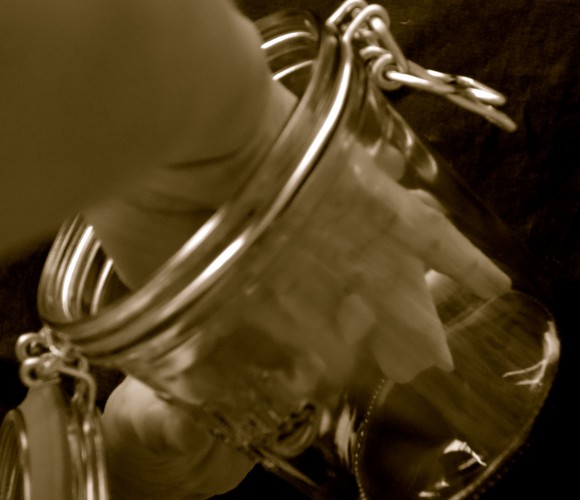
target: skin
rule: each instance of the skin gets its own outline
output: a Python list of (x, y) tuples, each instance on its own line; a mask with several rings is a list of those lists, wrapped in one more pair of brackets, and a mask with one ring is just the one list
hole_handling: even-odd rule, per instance
[[(256, 47), (259, 42), (254, 29), (228, 1), (91, 0), (80, 3), (73, 0), (25, 0), (8, 0), (0, 3), (0, 60), (2, 64), (0, 107), (0, 163), (2, 167), (0, 198), (7, 209), (0, 215), (3, 234), (1, 250), (6, 251), (59, 225), (70, 212), (83, 208), (161, 167), (203, 161), (241, 154), (244, 148), (256, 148), (261, 135), (268, 135), (263, 118), (271, 104), (281, 102), (273, 97), (265, 63)], [(225, 194), (216, 180), (208, 180), (216, 201)], [(232, 167), (228, 174), (238, 175)]]
[[(271, 81), (255, 29), (228, 0), (4, 0), (0, 5), (0, 162), (1, 168), (0, 253), (7, 255), (55, 228), (69, 215), (82, 211), (96, 231), (126, 282), (138, 288), (195, 230), (209, 214), (232, 195), (261, 159), (278, 133), (295, 103), (293, 97)], [(104, 412), (104, 427), (111, 471), (113, 498), (165, 499), (202, 498), (233, 488), (253, 466), (252, 461), (212, 438), (186, 415), (156, 398), (154, 392), (130, 377), (112, 395)], [(509, 279), (464, 239), (435, 208), (386, 179), (377, 185), (364, 171), (356, 173), (359, 184), (377, 199), (387, 199), (383, 210), (392, 216), (395, 267), (408, 269), (402, 289), (428, 312), (434, 309), (424, 283), (424, 264), (454, 277), (481, 295), (490, 296), (509, 289)], [(431, 349), (434, 363), (450, 371), (452, 362), (442, 333)], [(380, 336), (372, 340), (380, 366), (390, 375), (389, 340)], [(424, 329), (424, 325), (404, 324), (402, 330)], [(402, 382), (411, 377), (415, 370), (398, 374)]]
[[(0, 101), (1, 229), (0, 254), (9, 255), (55, 229), (69, 215), (83, 210), (133, 286), (137, 286), (153, 268), (165, 260), (204, 217), (230, 194), (243, 177), (247, 157), (257, 160), (294, 102), (274, 97), (280, 90), (272, 86), (254, 27), (227, 1), (91, 0), (79, 3), (73, 0), (8, 0), (0, 3)], [(183, 414), (157, 399), (152, 391), (127, 378), (110, 399), (103, 420), (110, 464), (121, 464), (112, 468), (112, 489), (116, 498), (183, 498), (187, 492), (200, 499), (234, 487), (254, 464), (236, 451), (210, 437)], [(130, 206), (140, 184), (158, 185), (155, 179), (173, 171), (179, 175), (167, 177), (167, 190), (174, 193), (183, 176), (199, 179), (199, 193), (209, 193), (209, 198), (191, 200), (193, 223), (180, 216), (170, 228), (165, 247), (149, 246), (149, 253), (138, 250), (143, 241), (156, 241), (160, 226), (155, 215), (169, 210), (153, 192), (139, 199), (139, 206), (153, 206), (152, 210), (138, 210), (136, 216), (128, 221), (129, 240), (115, 239), (120, 224), (126, 221), (124, 206)], [(168, 469), (182, 471), (183, 486), (166, 473)], [(157, 472), (144, 481), (142, 472), (154, 465)], [(141, 229), (150, 219), (152, 230), (143, 235)], [(160, 462), (169, 462), (171, 467), (159, 467)]]

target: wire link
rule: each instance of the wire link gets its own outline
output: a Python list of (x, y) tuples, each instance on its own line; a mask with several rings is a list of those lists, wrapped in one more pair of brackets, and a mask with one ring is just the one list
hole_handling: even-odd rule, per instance
[(20, 362), (19, 374), (22, 382), (28, 387), (33, 387), (59, 380), (63, 375), (72, 378), (75, 382), (74, 393), (71, 399), (71, 403), (76, 405), (85, 416), (91, 415), (95, 407), (96, 395), (96, 382), (90, 371), (89, 361), (84, 356), (74, 349), (70, 343), (58, 341), (53, 331), (44, 327), (40, 332), (21, 334), (17, 340), (15, 348), (16, 357)]
[(470, 77), (459, 75), (454, 75), (427, 69), (407, 59), (389, 29), (390, 21), (388, 13), (384, 7), (359, 0), (346, 0), (329, 18), (328, 23), (339, 30), (345, 43), (360, 47), (359, 54), (368, 64), (372, 78), (379, 88), (386, 91), (392, 91), (404, 86), (432, 93), (443, 97), (463, 108), (479, 115), (503, 129), (511, 132), (517, 128), (512, 119), (494, 107), (504, 105), (507, 99), (502, 94)]

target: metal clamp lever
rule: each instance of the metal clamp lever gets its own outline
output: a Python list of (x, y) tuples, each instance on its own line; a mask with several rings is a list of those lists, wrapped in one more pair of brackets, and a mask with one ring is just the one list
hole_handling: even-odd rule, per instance
[(379, 5), (374, 4), (370, 5), (361, 0), (346, 0), (330, 17), (327, 23), (342, 33), (343, 42), (359, 47), (359, 55), (368, 63), (373, 80), (383, 90), (392, 91), (403, 85), (439, 95), (461, 107), (481, 116), (506, 131), (514, 131), (517, 127), (511, 118), (494, 107), (503, 105), (506, 100), (502, 94), (470, 77), (449, 74), (424, 68), (406, 58), (389, 29), (390, 19), (386, 9)]

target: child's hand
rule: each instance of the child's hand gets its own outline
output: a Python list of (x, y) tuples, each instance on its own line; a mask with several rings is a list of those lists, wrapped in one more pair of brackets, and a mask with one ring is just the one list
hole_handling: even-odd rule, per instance
[(255, 464), (245, 455), (211, 436), (206, 430), (199, 427), (191, 416), (157, 398), (151, 389), (129, 376), (111, 395), (107, 403), (103, 417), (105, 445), (112, 498), (128, 500), (158, 500), (204, 499), (234, 489)]

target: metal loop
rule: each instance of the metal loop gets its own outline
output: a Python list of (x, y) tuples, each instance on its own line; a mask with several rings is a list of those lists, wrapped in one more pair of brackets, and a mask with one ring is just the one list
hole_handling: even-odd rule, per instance
[[(376, 5), (372, 5), (367, 8), (366, 11), (370, 17), (369, 22), (375, 32), (379, 33), (379, 37), (387, 50), (391, 52), (395, 60), (397, 66), (400, 71), (405, 72), (409, 72), (409, 62), (389, 29), (390, 19), (386, 10), (380, 6)], [(381, 11), (383, 15), (378, 15)]]
[(359, 55), (365, 62), (370, 62), (370, 72), (375, 83), (382, 89), (386, 91), (396, 90), (403, 85), (440, 95), (459, 106), (483, 117), (505, 130), (512, 131), (516, 129), (516, 125), (508, 116), (493, 107), (505, 104), (506, 99), (502, 94), (470, 77), (449, 74), (423, 68), (406, 58), (389, 29), (390, 19), (385, 7), (375, 4), (370, 5), (360, 0), (346, 0), (329, 18), (327, 23), (342, 33), (342, 40), (349, 45), (367, 43), (359, 51)]
[(467, 97), (471, 97), (475, 100), (489, 105), (498, 106), (505, 104), (506, 100), (504, 96), (496, 92), (490, 92), (484, 89), (476, 88), (466, 88), (464, 92)]
[(395, 62), (400, 72), (408, 72), (409, 64), (401, 49), (389, 30), (390, 20), (388, 13), (381, 5), (368, 5), (356, 15), (344, 32), (343, 39), (346, 43), (352, 44), (356, 37), (357, 33), (366, 26), (370, 26), (373, 31), (377, 34), (378, 42), (385, 49), (392, 53)]
[(452, 85), (456, 88), (458, 93), (462, 93), (475, 100), (489, 105), (500, 106), (506, 104), (506, 99), (504, 95), (478, 81), (473, 78), (461, 75), (454, 75), (432, 70), (425, 70), (432, 76), (444, 82)]
[(45, 353), (38, 357), (33, 357), (25, 359), (21, 364), (19, 370), (19, 376), (24, 385), (28, 387), (32, 387), (40, 385), (48, 381), (57, 379), (59, 375), (61, 361), (50, 353)]
[(19, 336), (16, 342), (15, 349), (15, 354), (19, 362), (22, 362), (31, 357), (35, 357), (46, 351), (47, 347), (43, 340), (38, 333), (31, 333), (26, 333)]
[(368, 6), (367, 2), (363, 0), (346, 0), (339, 6), (327, 20), (327, 24), (339, 28), (342, 23), (344, 23), (346, 18), (350, 15), (356, 14), (361, 10)]
[(81, 356), (68, 339), (64, 339), (60, 337), (51, 329), (47, 327), (45, 327), (40, 330), (39, 335), (43, 340), (49, 351), (53, 353), (57, 357), (61, 358), (70, 363), (76, 363)]
[(94, 410), (97, 391), (97, 385), (95, 379), (88, 371), (81, 369), (76, 369), (65, 365), (60, 367), (59, 372), (76, 380), (75, 392), (73, 396), (72, 401), (86, 411), (90, 413)]
[(451, 86), (443, 83), (434, 82), (408, 73), (403, 73), (396, 71), (389, 70), (385, 74), (386, 79), (417, 89), (422, 90), (440, 95), (444, 95), (454, 93), (455, 89)]
[(454, 94), (450, 94), (445, 97), (459, 106), (476, 114), (478, 114), (497, 126), (509, 132), (516, 131), (517, 126), (513, 120), (507, 115), (491, 106), (476, 102), (463, 96)]
[(40, 380), (36, 375), (36, 366), (39, 358), (28, 358), (23, 361), (20, 365), (19, 370), (19, 377), (23, 384), (27, 387), (33, 387), (41, 384), (45, 382), (44, 380)]
[(16, 356), (20, 362), (19, 373), (22, 383), (28, 387), (38, 386), (51, 381), (58, 380), (63, 375), (73, 378), (75, 382), (75, 390), (71, 401), (79, 407), (83, 414), (87, 415), (93, 412), (96, 399), (96, 382), (90, 371), (90, 365), (88, 359), (76, 351), (72, 345), (65, 340), (57, 339), (55, 333), (50, 328), (43, 328), (40, 332), (21, 334), (17, 340), (15, 348)]
[(378, 57), (371, 66), (371, 74), (378, 85), (384, 90), (390, 91), (399, 89), (403, 84), (405, 82), (398, 81), (389, 77), (389, 73), (394, 73), (403, 74), (396, 71), (397, 67), (393, 64), (394, 58), (390, 52), (385, 52), (382, 56)]
[(375, 45), (370, 45), (360, 49), (359, 54), (363, 60), (367, 61), (383, 57), (389, 61), (384, 64), (391, 64), (394, 62), (394, 58), (391, 53), (386, 51), (382, 48)]

